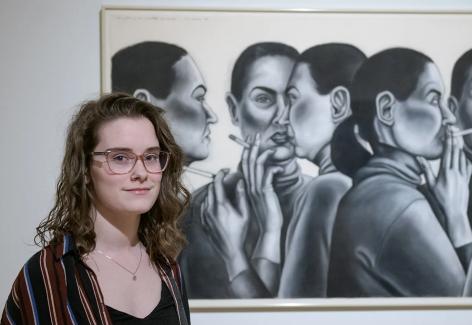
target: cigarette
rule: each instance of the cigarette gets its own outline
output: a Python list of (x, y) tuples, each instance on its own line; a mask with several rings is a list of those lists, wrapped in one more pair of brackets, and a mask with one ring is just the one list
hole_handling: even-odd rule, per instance
[(194, 174), (212, 179), (216, 176), (216, 175), (210, 172), (193, 167), (186, 166), (185, 165), (184, 170)]
[(465, 135), (472, 134), (472, 128), (468, 128), (470, 129), (461, 130), (463, 131), (458, 131), (453, 133), (453, 136), (461, 136)]
[(239, 138), (232, 134), (228, 134), (230, 135), (228, 137), (232, 140), (245, 148), (250, 148), (250, 145), (243, 140)]

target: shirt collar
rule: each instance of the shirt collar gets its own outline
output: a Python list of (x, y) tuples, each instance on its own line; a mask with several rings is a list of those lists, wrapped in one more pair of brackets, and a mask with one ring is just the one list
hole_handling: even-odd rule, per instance
[(70, 234), (65, 234), (62, 236), (62, 240), (60, 240), (53, 246), (53, 250), (54, 256), (57, 260), (62, 258), (66, 255), (70, 253), (75, 253), (77, 249), (76, 248), (75, 242)]

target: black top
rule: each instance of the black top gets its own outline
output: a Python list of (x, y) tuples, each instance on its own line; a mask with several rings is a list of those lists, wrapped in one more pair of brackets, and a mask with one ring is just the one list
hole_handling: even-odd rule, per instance
[(174, 301), (170, 292), (166, 285), (162, 283), (161, 297), (160, 301), (157, 305), (151, 312), (151, 313), (144, 318), (138, 318), (121, 311), (115, 309), (109, 306), (106, 306), (112, 320), (112, 324), (133, 325), (146, 325), (151, 324), (174, 325), (178, 325), (179, 323), (178, 316), (176, 310)]

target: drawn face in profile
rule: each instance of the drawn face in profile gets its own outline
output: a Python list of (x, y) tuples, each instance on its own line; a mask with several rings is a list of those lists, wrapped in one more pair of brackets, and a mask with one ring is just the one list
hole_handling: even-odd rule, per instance
[(318, 92), (316, 83), (313, 79), (310, 72), (308, 63), (298, 63), (294, 69), (287, 88), (287, 96), (289, 100), (290, 106), (289, 120), (294, 132), (294, 138), (296, 146), (295, 150), (298, 157), (305, 158), (313, 160), (320, 150), (329, 143), (335, 128), (331, 115), (330, 94), (322, 95)]
[(412, 94), (405, 101), (397, 102), (394, 107), (394, 121), (393, 128), (394, 140), (398, 147), (416, 156), (422, 156), (431, 159), (439, 158), (442, 152), (447, 126), (455, 123), (455, 118), (444, 103), (444, 85), (437, 67), (432, 63), (428, 63), (420, 76), (416, 87)]
[[(462, 89), (461, 96), (458, 100), (458, 111), (457, 115), (464, 129), (472, 128), (472, 67), (470, 67), (466, 74), (466, 80), (464, 84)], [(470, 153), (472, 150), (472, 134), (464, 136), (464, 141), (467, 148)]]
[(246, 78), (241, 100), (237, 104), (234, 119), (240, 128), (244, 139), (248, 136), (254, 137), (258, 132), (261, 137), (261, 143), (260, 150), (263, 151), (269, 149), (275, 150), (270, 160), (280, 162), (287, 161), (292, 159), (294, 154), (294, 149), (288, 129), (288, 107), (285, 96), (285, 91), (288, 80), (294, 64), (293, 60), (284, 56), (267, 56), (257, 59), (251, 66)]
[(174, 64), (174, 68), (176, 75), (170, 94), (165, 100), (166, 116), (168, 118), (171, 129), (177, 143), (183, 150), (186, 156), (188, 163), (207, 158), (209, 154), (210, 132), (209, 125), (217, 122), (217, 117), (205, 101), (205, 97), (207, 90), (201, 74), (191, 57), (187, 55)]

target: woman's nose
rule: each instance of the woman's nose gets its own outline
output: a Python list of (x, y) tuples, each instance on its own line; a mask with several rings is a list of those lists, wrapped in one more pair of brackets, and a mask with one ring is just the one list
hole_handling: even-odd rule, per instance
[(289, 124), (289, 106), (284, 96), (280, 96), (277, 100), (277, 115), (275, 119), (276, 124), (285, 125)]
[(132, 179), (137, 180), (145, 180), (147, 177), (148, 173), (146, 168), (144, 164), (144, 161), (142, 157), (139, 157), (136, 162), (131, 172), (131, 175)]
[(205, 102), (203, 106), (204, 106), (205, 112), (207, 116), (207, 122), (208, 124), (212, 124), (217, 123), (218, 119), (217, 115), (216, 114), (209, 105)]
[(446, 125), (451, 125), (456, 123), (457, 122), (456, 118), (452, 112), (451, 112), (447, 106), (448, 105), (441, 105), (442, 114), (443, 120), (443, 124)]

